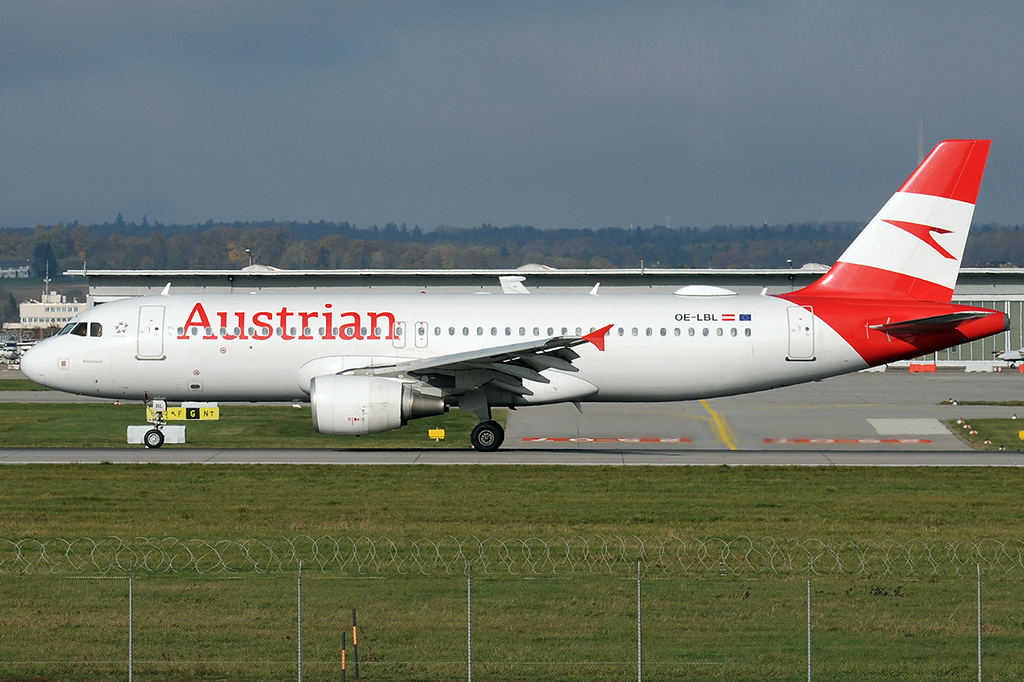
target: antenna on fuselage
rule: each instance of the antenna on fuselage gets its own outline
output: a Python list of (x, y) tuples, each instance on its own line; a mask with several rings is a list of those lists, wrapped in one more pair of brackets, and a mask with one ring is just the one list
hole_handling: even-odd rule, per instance
[(169, 296), (170, 286), (171, 288), (171, 284), (172, 283), (168, 282), (163, 289), (160, 294), (162, 296)]

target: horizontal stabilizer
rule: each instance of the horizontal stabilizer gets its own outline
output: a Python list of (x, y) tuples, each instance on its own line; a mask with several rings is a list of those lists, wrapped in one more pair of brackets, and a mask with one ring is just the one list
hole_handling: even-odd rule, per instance
[(869, 325), (869, 328), (892, 335), (910, 335), (948, 330), (954, 329), (964, 322), (971, 320), (983, 318), (991, 315), (993, 311), (964, 311), (953, 313), (917, 319), (874, 325)]

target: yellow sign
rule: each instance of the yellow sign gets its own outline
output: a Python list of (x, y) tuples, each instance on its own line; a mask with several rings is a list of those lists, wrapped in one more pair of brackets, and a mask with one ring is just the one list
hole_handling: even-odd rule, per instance
[(428, 429), (428, 437), (437, 441), (445, 439), (445, 429)]
[[(219, 420), (219, 407), (178, 407), (174, 408), (167, 408), (164, 413), (164, 417), (167, 421), (184, 420)], [(155, 414), (151, 407), (147, 407), (147, 420), (154, 420)]]
[(1019, 434), (1019, 438), (1020, 440), (1024, 440), (1024, 431), (1020, 431)]

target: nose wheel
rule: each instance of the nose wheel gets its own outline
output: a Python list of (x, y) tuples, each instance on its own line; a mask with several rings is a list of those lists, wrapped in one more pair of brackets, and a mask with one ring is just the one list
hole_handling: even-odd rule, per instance
[(498, 422), (490, 421), (484, 421), (477, 424), (472, 431), (470, 436), (472, 445), (475, 450), (487, 452), (497, 451), (502, 444), (504, 439), (504, 430)]
[(145, 447), (154, 449), (159, 448), (163, 445), (165, 439), (163, 433), (159, 430), (154, 428), (146, 432), (144, 436), (144, 441)]

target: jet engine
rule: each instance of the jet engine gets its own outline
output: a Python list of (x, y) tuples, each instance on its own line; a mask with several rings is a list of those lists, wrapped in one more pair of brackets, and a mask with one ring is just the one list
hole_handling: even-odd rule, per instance
[(361, 376), (324, 375), (312, 378), (310, 393), (314, 429), (320, 433), (338, 435), (362, 435), (395, 429), (404, 425), (411, 419), (442, 414), (446, 410), (443, 398), (425, 395), (416, 391), (408, 384), (395, 379)]

